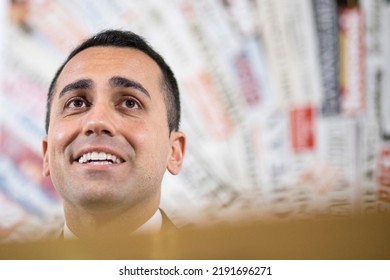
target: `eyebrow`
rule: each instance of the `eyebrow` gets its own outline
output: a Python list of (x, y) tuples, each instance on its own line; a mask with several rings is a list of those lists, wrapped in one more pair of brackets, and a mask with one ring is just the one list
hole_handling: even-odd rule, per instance
[(109, 83), (112, 88), (118, 87), (121, 88), (133, 88), (143, 93), (149, 98), (151, 98), (151, 97), (148, 91), (139, 83), (133, 80), (131, 80), (127, 78), (119, 76), (115, 76), (111, 78), (110, 77)]
[(82, 89), (89, 89), (93, 87), (93, 81), (90, 79), (81, 79), (67, 85), (63, 88), (59, 94), (59, 98), (60, 98), (68, 92), (75, 90)]
[[(133, 80), (128, 79), (120, 76), (115, 76), (111, 78), (110, 77), (109, 82), (110, 86), (113, 88), (117, 87), (122, 88), (133, 88), (143, 93), (148, 97), (151, 98), (151, 97), (148, 91), (139, 83)], [(94, 82), (90, 79), (81, 79), (67, 85), (63, 88), (59, 94), (59, 98), (60, 98), (67, 93), (71, 91), (82, 89), (89, 89), (93, 88)]]

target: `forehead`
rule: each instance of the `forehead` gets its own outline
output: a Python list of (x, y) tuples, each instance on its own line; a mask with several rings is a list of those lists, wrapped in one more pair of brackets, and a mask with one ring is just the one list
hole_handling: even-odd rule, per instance
[(148, 86), (149, 87), (159, 87), (162, 78), (162, 74), (160, 69), (156, 62), (143, 52), (137, 49), (131, 48), (107, 47), (92, 47), (82, 51), (76, 55), (66, 64), (58, 78), (56, 90), (68, 83), (78, 79), (87, 78), (98, 81), (106, 81), (113, 76), (121, 76), (130, 78)]

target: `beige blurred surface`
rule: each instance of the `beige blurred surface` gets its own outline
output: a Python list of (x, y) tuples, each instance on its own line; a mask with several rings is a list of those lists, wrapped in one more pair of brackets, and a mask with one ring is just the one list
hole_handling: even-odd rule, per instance
[(390, 259), (390, 215), (377, 215), (357, 216), (345, 218), (330, 218), (319, 220), (293, 221), (280, 223), (256, 223), (241, 225), (222, 225), (201, 229), (156, 235), (135, 237), (124, 240), (116, 239), (102, 241), (92, 240), (87, 242), (75, 241), (53, 241), (11, 244), (4, 244), (0, 246), (0, 259), (145, 259), (268, 259), (336, 259), (360, 259), (367, 260)]

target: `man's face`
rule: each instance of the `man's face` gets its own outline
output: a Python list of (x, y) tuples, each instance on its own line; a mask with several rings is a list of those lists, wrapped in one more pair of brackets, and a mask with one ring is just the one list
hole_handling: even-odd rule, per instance
[(152, 59), (142, 52), (135, 49), (107, 47), (94, 47), (82, 51), (69, 61), (59, 76), (53, 97), (48, 134), (43, 141), (44, 166), (44, 174), (51, 176), (54, 185), (64, 200), (65, 207), (81, 207), (93, 211), (120, 211), (129, 209), (135, 206), (158, 206), (160, 195), (160, 185), (166, 169), (175, 175), (179, 172), (184, 151), (184, 135), (179, 132), (168, 133), (167, 113), (161, 86), (162, 75), (159, 67)]

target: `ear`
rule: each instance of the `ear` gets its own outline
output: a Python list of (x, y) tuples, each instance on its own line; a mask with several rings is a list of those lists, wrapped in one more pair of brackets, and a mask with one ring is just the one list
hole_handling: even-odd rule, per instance
[(42, 174), (45, 176), (49, 176), (50, 174), (49, 164), (48, 153), (48, 143), (47, 136), (43, 138), (42, 142), (43, 160), (43, 169)]
[(167, 166), (168, 171), (173, 175), (177, 175), (180, 172), (182, 165), (185, 152), (186, 144), (186, 139), (185, 134), (179, 131), (173, 131), (170, 136), (171, 144), (171, 151)]

